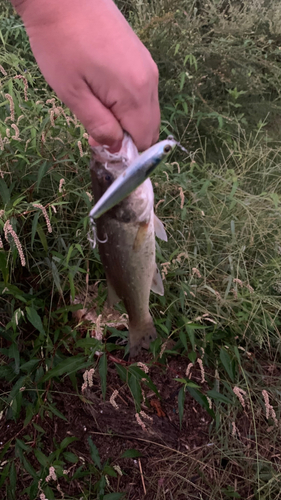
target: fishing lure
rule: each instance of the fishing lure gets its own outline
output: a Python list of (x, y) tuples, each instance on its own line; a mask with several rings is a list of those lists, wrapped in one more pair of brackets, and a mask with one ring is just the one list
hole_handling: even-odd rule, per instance
[[(159, 142), (148, 149), (140, 155), (137, 155), (125, 170), (117, 178), (109, 187), (92, 209), (89, 215), (90, 219), (96, 219), (119, 203), (131, 193), (146, 180), (155, 169), (161, 162), (177, 145), (186, 152), (187, 152), (171, 135), (167, 139)], [(115, 155), (117, 159), (119, 154), (116, 155), (108, 153), (110, 157), (109, 161), (114, 161)]]

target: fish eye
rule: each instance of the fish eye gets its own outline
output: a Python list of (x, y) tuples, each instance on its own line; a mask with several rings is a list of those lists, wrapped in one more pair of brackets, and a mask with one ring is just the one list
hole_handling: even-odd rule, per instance
[(111, 176), (108, 174), (104, 176), (104, 178), (106, 182), (110, 182), (111, 180)]
[(170, 152), (172, 148), (171, 145), (167, 144), (169, 145), (167, 145), (164, 147), (164, 151), (166, 154)]

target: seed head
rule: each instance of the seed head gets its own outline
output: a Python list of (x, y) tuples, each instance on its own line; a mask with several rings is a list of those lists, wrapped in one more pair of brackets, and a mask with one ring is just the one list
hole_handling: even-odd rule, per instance
[(198, 278), (202, 278), (202, 277), (199, 270), (195, 267), (193, 268), (192, 269), (192, 273), (193, 277), (195, 274)]
[(56, 471), (55, 473), (55, 469), (52, 465), (49, 469), (49, 475), (45, 478), (46, 482), (50, 482), (52, 480), (56, 481), (57, 480)]
[(59, 108), (53, 107), (49, 112), (51, 125), (54, 127), (55, 127), (55, 115), (58, 116), (60, 115), (60, 111), (57, 109)]
[(11, 127), (12, 128), (15, 130), (15, 133), (11, 138), (15, 140), (19, 140), (19, 129), (17, 125), (16, 124), (12, 124)]
[(147, 365), (141, 362), (138, 362), (137, 365), (139, 367), (147, 374), (149, 371), (149, 369)]
[(141, 419), (139, 413), (136, 413), (135, 416), (136, 419), (138, 424), (140, 425), (143, 431), (147, 432), (147, 431), (146, 427), (144, 423)]
[(161, 263), (162, 271), (161, 273), (163, 281), (165, 279), (167, 274), (168, 274), (168, 271), (171, 265), (171, 263), (169, 262), (164, 262), (166, 263)]
[(13, 229), (11, 224), (10, 221), (11, 220), (7, 220), (4, 226), (4, 232), (6, 241), (9, 243), (9, 234), (12, 238), (16, 246), (20, 257), (22, 267), (26, 265), (25, 257), (23, 251), (22, 246), (17, 235)]
[(234, 280), (233, 278), (233, 283), (237, 283), (240, 287), (243, 287), (243, 283), (242, 280), (241, 280), (237, 278), (235, 278)]
[(115, 400), (118, 395), (118, 390), (114, 390), (114, 391), (111, 396), (110, 398), (110, 402), (112, 406), (116, 409), (120, 408), (119, 407), (117, 404)]
[(121, 476), (123, 475), (122, 471), (119, 465), (113, 465), (114, 470)]
[(32, 203), (35, 208), (37, 208), (41, 209), (46, 222), (47, 228), (49, 233), (52, 233), (52, 228), (48, 214), (45, 207), (43, 205), (39, 204)]
[(10, 94), (6, 93), (8, 94), (5, 94), (5, 98), (8, 99), (10, 107), (10, 118), (13, 123), (15, 119), (15, 110), (14, 105), (13, 98)]
[(93, 376), (95, 372), (95, 369), (93, 368), (89, 370), (88, 373), (88, 383), (89, 387), (92, 387), (93, 385)]
[(59, 188), (59, 193), (62, 193), (63, 191), (63, 186), (65, 183), (65, 179), (63, 178), (60, 179)]
[(239, 434), (239, 432), (234, 421), (232, 423), (232, 434), (233, 438), (236, 434)]
[(164, 353), (168, 343), (168, 341), (166, 341), (162, 344), (161, 348), (159, 358), (160, 356), (160, 360), (161, 359)]
[(181, 201), (181, 203), (180, 208), (183, 209), (184, 205), (185, 198), (184, 194), (183, 189), (182, 187), (179, 187), (179, 193)]
[(94, 337), (98, 340), (102, 340), (103, 334), (103, 327), (101, 325), (102, 315), (100, 314), (97, 319), (96, 322), (95, 334)]
[(0, 69), (1, 73), (5, 76), (7, 76), (7, 72), (6, 71), (3, 67), (4, 66), (0, 65)]
[(200, 367), (201, 375), (201, 383), (207, 382), (205, 380), (205, 374), (203, 364), (203, 362), (201, 358), (198, 358), (197, 361)]
[(27, 150), (28, 145), (31, 141), (31, 138), (30, 138), (26, 141), (25, 146), (25, 153)]
[(91, 387), (93, 386), (93, 376), (95, 372), (95, 369), (93, 368), (89, 370), (86, 370), (83, 374), (84, 383), (83, 384), (81, 388), (81, 390), (83, 393), (88, 386)]
[(152, 422), (153, 422), (153, 418), (148, 415), (143, 411), (140, 411), (140, 415), (144, 418)]
[(269, 396), (267, 391), (263, 389), (262, 394), (265, 402), (266, 414), (266, 419), (268, 420), (271, 414), (273, 420), (274, 420), (275, 425), (278, 427), (278, 422), (277, 420), (275, 411), (272, 406), (269, 402)]
[(244, 396), (246, 396), (246, 392), (242, 389), (236, 386), (233, 389), (234, 394), (236, 395), (240, 402), (243, 408), (245, 409), (246, 404), (245, 403)]
[(50, 98), (52, 99), (48, 99), (46, 102), (46, 104), (52, 104), (53, 107), (55, 107), (55, 98)]
[(209, 404), (209, 409), (212, 409), (212, 402), (211, 398), (207, 396), (208, 406)]
[(186, 374), (185, 374), (187, 378), (190, 378), (191, 376), (191, 370), (194, 365), (192, 364), (194, 363), (189, 363), (186, 370)]
[(23, 114), (19, 116), (17, 120), (17, 124), (18, 126), (20, 121), (22, 121), (20, 120), (24, 118), (24, 115)]
[(26, 77), (25, 77), (22, 75), (17, 75), (13, 78), (16, 79), (21, 79), (24, 83), (24, 95), (25, 101), (28, 101), (27, 91), (28, 89), (28, 83)]
[[(161, 203), (165, 202), (165, 199), (162, 199), (158, 201), (155, 207), (155, 213), (157, 211), (158, 207)], [(156, 186), (156, 183), (155, 184)]]
[(80, 157), (82, 158), (84, 154), (83, 152), (82, 145), (81, 141), (80, 140), (77, 142), (78, 150), (79, 148)]

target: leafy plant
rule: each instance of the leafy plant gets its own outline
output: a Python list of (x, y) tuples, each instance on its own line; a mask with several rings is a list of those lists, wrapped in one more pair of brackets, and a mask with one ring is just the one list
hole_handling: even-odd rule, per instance
[[(0, 131), (0, 425), (1, 429), (0, 488), (3, 498), (37, 499), (42, 494), (50, 500), (60, 497), (117, 500), (130, 482), (154, 499), (166, 495), (176, 498), (255, 498), (263, 500), (280, 497), (279, 433), (280, 405), (280, 198), (280, 29), (281, 12), (278, 0), (242, 2), (171, 0), (133, 2), (121, 0), (117, 3), (158, 63), (160, 73), (161, 137), (173, 132), (190, 152), (190, 156), (179, 151), (153, 176), (156, 212), (164, 223), (170, 239), (156, 249), (165, 288), (164, 297), (151, 296), (151, 307), (158, 335), (146, 359), (149, 372), (127, 359), (126, 331), (101, 325), (102, 340), (97, 340), (97, 322), (106, 298), (105, 277), (98, 253), (88, 242), (88, 213), (92, 206), (87, 135), (81, 124), (56, 98), (36, 66), (22, 22), (7, 2), (1, 2), (0, 29), (1, 46)], [(71, 433), (75, 421), (80, 423), (81, 405), (88, 405), (88, 392), (83, 389), (83, 377), (92, 370), (94, 391), (100, 404), (110, 405), (110, 394), (115, 393), (138, 413), (145, 410), (160, 429), (171, 418), (171, 428), (178, 431), (178, 447), (156, 442), (157, 433), (136, 435), (134, 444), (127, 445), (124, 435), (94, 430), (101, 441), (96, 443), (92, 427), (84, 445), (84, 423), (77, 436), (57, 432), (58, 428)], [(192, 412), (205, 421), (206, 442), (202, 443), (187, 423)], [(153, 413), (151, 397), (164, 406), (164, 417)], [(147, 450), (150, 438), (153, 442), (153, 467)], [(113, 455), (118, 438), (117, 460), (123, 475), (118, 472)], [(87, 320), (86, 310), (95, 309), (95, 321)], [(88, 300), (90, 287), (95, 286), (95, 295), (89, 306)], [(103, 447), (103, 440), (109, 442), (109, 457)], [(205, 378), (203, 383), (198, 360), (202, 362)], [(56, 479), (47, 479), (53, 466)]]

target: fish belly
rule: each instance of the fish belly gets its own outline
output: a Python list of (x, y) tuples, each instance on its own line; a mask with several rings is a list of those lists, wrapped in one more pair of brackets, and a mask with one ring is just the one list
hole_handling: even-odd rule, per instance
[(149, 298), (155, 267), (155, 247), (154, 220), (152, 212), (148, 222), (136, 223), (123, 223), (117, 220), (103, 216), (97, 223), (97, 233), (100, 241), (99, 248), (101, 258), (106, 274), (109, 287), (113, 289), (118, 298), (123, 301), (129, 316), (129, 333), (130, 353), (131, 357), (136, 356), (142, 347), (148, 348), (151, 341), (156, 338), (156, 331), (149, 310)]

